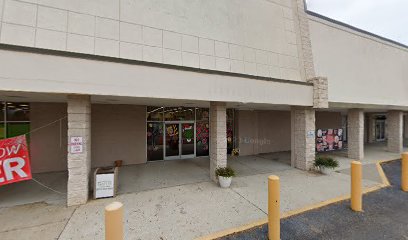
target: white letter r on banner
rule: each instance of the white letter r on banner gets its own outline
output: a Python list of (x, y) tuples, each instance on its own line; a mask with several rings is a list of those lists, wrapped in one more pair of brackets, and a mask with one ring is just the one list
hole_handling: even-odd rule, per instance
[[(27, 175), (22, 169), (25, 165), (25, 160), (19, 157), (17, 157), (13, 158), (7, 159), (3, 161), (3, 167), (4, 171), (7, 181), (9, 181), (13, 179), (13, 172), (17, 173), (21, 178), (27, 177)], [(13, 167), (11, 167), (11, 163), (17, 163), (17, 165)]]

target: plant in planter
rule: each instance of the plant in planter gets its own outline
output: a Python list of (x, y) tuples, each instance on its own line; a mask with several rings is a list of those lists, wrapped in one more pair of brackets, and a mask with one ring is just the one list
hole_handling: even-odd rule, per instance
[(215, 170), (216, 177), (217, 175), (221, 187), (224, 188), (228, 188), (231, 184), (232, 177), (235, 176), (235, 173), (233, 169), (229, 167), (220, 167)]
[(322, 157), (316, 157), (314, 163), (315, 168), (320, 170), (321, 173), (326, 174), (330, 174), (331, 170), (332, 171), (339, 166), (339, 162), (336, 160), (330, 157), (326, 157), (320, 156)]

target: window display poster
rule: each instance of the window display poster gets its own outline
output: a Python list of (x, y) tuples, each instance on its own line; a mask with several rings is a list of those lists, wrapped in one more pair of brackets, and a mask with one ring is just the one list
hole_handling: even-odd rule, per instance
[(341, 129), (317, 129), (316, 134), (316, 151), (319, 152), (323, 152), (337, 150), (342, 150), (343, 148), (343, 129), (339, 128)]

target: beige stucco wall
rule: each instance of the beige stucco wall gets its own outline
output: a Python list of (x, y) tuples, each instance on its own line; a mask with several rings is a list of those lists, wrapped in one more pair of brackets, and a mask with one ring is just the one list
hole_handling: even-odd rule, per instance
[(4, 50), (0, 50), (0, 64), (1, 68), (0, 81), (1, 91), (17, 91), (74, 94), (100, 95), (134, 97), (147, 99), (151, 98), (160, 99), (185, 100), (216, 101), (261, 104), (269, 104), (313, 106), (313, 86), (304, 84), (292, 83), (281, 81), (272, 81), (260, 79), (253, 79), (241, 76), (210, 74), (199, 72), (140, 65), (120, 63), (42, 54)]
[(342, 116), (340, 112), (322, 112), (316, 111), (316, 117), (315, 119), (316, 129), (327, 129), (342, 128)]
[[(92, 167), (111, 166), (115, 160), (123, 160), (123, 165), (146, 163), (146, 137), (145, 107), (133, 105), (109, 105), (93, 104), (91, 117)], [(36, 131), (30, 135), (30, 152), (32, 169), (34, 173), (58, 171), (63, 171), (67, 169), (67, 120), (63, 117), (67, 116), (67, 112), (66, 104), (62, 103), (30, 103), (31, 113), (30, 111), (31, 129)], [(48, 126), (48, 124), (62, 118), (64, 118), (61, 122), (61, 126), (59, 121)]]
[[(30, 125), (31, 131), (35, 131), (30, 136), (30, 149), (31, 165), (33, 173), (59, 171), (67, 170), (67, 119), (64, 118), (67, 114), (67, 108), (66, 104), (60, 103), (30, 103)], [(63, 118), (61, 121), (56, 120)]]
[(144, 106), (126, 105), (109, 105), (93, 104), (92, 107), (91, 126), (92, 152), (92, 167), (112, 166), (115, 160), (123, 160), (124, 165), (144, 163), (146, 162), (146, 109)]
[(299, 69), (299, 60), (297, 26), (297, 12), (292, 10), (292, 5), (298, 6), (294, 0), (257, 0), (249, 1), (227, 0), (179, 0), (175, 1), (161, 0), (156, 1), (146, 0), (52, 0), (0, 0), (0, 19), (1, 25), (0, 43), (116, 57), (223, 71), (294, 80), (304, 80)]
[[(237, 125), (238, 130), (237, 134), (240, 152), (241, 155), (250, 155), (262, 153), (285, 151), (291, 151), (291, 124), (290, 126), (291, 117), (289, 111), (237, 111), (238, 113)], [(342, 118), (340, 112), (316, 112), (316, 129), (321, 128), (325, 129), (330, 128), (342, 128)]]
[(283, 151), (287, 151), (291, 149), (290, 136), (290, 111), (239, 111), (238, 118), (238, 138), (240, 153), (242, 155), (249, 155), (263, 153)]
[(378, 105), (383, 108), (387, 105), (397, 108), (408, 107), (408, 95), (405, 93), (408, 88), (408, 49), (385, 41), (350, 29), (313, 16), (309, 16), (309, 21), (316, 75), (328, 77), (329, 95), (329, 103), (344, 103), (357, 104)]

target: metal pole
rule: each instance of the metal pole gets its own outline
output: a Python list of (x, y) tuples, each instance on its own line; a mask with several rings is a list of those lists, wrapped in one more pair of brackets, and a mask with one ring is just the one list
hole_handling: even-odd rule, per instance
[(362, 165), (360, 162), (356, 161), (352, 161), (351, 166), (351, 209), (354, 211), (362, 211)]
[(408, 152), (404, 152), (406, 153), (402, 153), (402, 158), (401, 175), (401, 189), (406, 192), (408, 192)]
[(119, 202), (114, 202), (105, 207), (105, 240), (123, 240), (123, 204)]
[(272, 175), (268, 177), (268, 236), (269, 240), (280, 240), (280, 181), (278, 176), (277, 176)]

